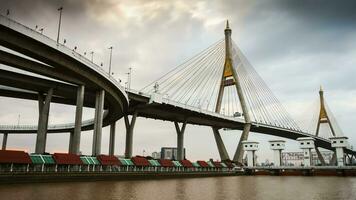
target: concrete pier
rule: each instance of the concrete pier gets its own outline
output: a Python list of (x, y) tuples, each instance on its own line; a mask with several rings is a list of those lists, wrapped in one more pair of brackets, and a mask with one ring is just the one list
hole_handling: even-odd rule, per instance
[(177, 134), (177, 160), (183, 160), (184, 158), (184, 134), (187, 122), (183, 122), (182, 126), (180, 129), (178, 122), (174, 122)]
[(110, 127), (110, 131), (109, 146), (109, 155), (114, 155), (115, 149), (115, 138), (116, 126), (116, 122), (115, 122), (111, 124)]
[(6, 150), (8, 135), (8, 133), (3, 133), (2, 148), (2, 150)]
[(136, 121), (137, 116), (138, 114), (136, 110), (133, 115), (131, 119), (131, 123), (127, 115), (124, 116), (125, 123), (126, 129), (126, 135), (125, 152), (125, 158), (130, 158), (132, 157), (133, 141), (133, 132)]
[(44, 98), (43, 94), (39, 94), (38, 97), (39, 109), (39, 113), (38, 128), (37, 133), (36, 144), (35, 153), (37, 154), (41, 154), (45, 153), (47, 135), (48, 121), (50, 107), (50, 103), (52, 98), (53, 92), (53, 88), (50, 88), (47, 93), (45, 99)]
[(85, 89), (84, 85), (79, 85), (77, 91), (76, 107), (75, 120), (75, 126), (73, 134), (73, 139), (71, 144), (70, 153), (79, 155), (80, 150), (80, 145), (81, 133), (82, 117), (83, 107), (84, 97), (84, 93)]
[(101, 151), (101, 145), (102, 133), (103, 113), (104, 103), (105, 91), (103, 90), (101, 90), (96, 93), (95, 113), (94, 122), (94, 130), (93, 139), (92, 154), (93, 156), (100, 155)]
[(284, 151), (285, 147), (285, 141), (283, 140), (271, 140), (269, 141), (270, 145), (270, 149), (273, 150), (274, 154), (274, 166), (276, 166), (277, 167), (282, 165), (281, 158), (281, 153), (283, 149)]
[(297, 138), (298, 143), (299, 141), (300, 147), (303, 151), (304, 163), (304, 167), (308, 167), (311, 166), (311, 160), (312, 158), (311, 153), (311, 149), (313, 149), (315, 148), (314, 141), (316, 139), (309, 137), (304, 137), (300, 138)]
[(336, 156), (337, 166), (343, 167), (344, 166), (345, 166), (344, 149), (345, 148), (348, 146), (347, 137), (343, 136), (337, 136), (335, 137), (331, 137), (330, 139), (332, 143), (331, 144), (332, 147), (336, 149)]
[(72, 153), (73, 151), (73, 146), (74, 132), (72, 131), (70, 132), (69, 133), (69, 142), (68, 149), (68, 153)]
[(254, 141), (250, 141), (244, 140), (246, 141), (242, 141), (243, 148), (247, 153), (247, 165), (248, 167), (252, 167), (256, 166), (255, 153), (258, 149), (258, 145), (259, 143)]

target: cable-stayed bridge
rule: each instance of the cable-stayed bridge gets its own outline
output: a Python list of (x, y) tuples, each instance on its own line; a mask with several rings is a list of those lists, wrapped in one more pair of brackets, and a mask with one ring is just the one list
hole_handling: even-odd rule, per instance
[[(25, 74), (1, 69), (1, 96), (35, 100), (39, 101), (39, 122), (37, 126), (0, 126), (0, 131), (5, 135), (19, 133), (37, 133), (36, 153), (41, 154), (45, 152), (46, 138), (46, 133), (70, 132), (70, 142), (69, 153), (79, 154), (80, 135), (82, 130), (93, 130), (93, 155), (99, 155), (101, 151), (101, 127), (110, 125), (110, 155), (114, 152), (115, 122), (123, 117), (126, 125), (126, 138), (125, 157), (132, 157), (133, 136), (135, 123), (138, 116), (175, 122), (177, 133), (178, 160), (184, 159), (183, 149), (185, 128), (187, 124), (210, 126), (216, 141), (221, 160), (231, 159), (241, 163), (243, 152), (241, 142), (247, 139), (250, 132), (260, 133), (282, 137), (294, 140), (301, 137), (313, 137), (317, 147), (333, 150), (329, 139), (321, 137), (313, 132), (307, 132), (295, 122), (248, 61), (231, 38), (231, 30), (228, 23), (225, 30), (225, 38), (219, 41), (138, 91), (124, 88), (112, 77), (95, 64), (75, 51), (29, 28), (3, 16), (0, 16), (0, 45), (17, 53), (0, 50), (0, 63), (11, 67), (20, 69), (40, 76)], [(49, 107), (51, 102), (66, 104), (76, 106), (75, 122), (71, 124), (53, 125), (48, 124)], [(238, 143), (235, 155), (231, 158), (227, 152), (219, 131), (223, 128), (238, 130), (242, 130), (242, 135)], [(82, 121), (82, 106), (95, 108), (95, 114), (92, 120)], [(348, 148), (344, 151), (348, 154), (356, 155), (352, 149)], [(51, 78), (45, 80), (42, 76)]]

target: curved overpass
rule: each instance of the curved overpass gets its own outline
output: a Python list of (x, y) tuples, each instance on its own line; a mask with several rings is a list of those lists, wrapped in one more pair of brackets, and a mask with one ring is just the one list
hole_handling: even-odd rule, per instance
[[(41, 62), (32, 61), (12, 54), (1, 51), (1, 63), (7, 65), (43, 75), (60, 80), (66, 81), (72, 84), (79, 85), (84, 84), (86, 92), (84, 92), (92, 95), (96, 90), (105, 89), (105, 107), (109, 107), (109, 113), (104, 124), (107, 125), (121, 118), (128, 107), (128, 99), (123, 87), (98, 66), (79, 54), (63, 45), (29, 28), (0, 15), (0, 45)], [(67, 99), (67, 102), (71, 100), (74, 106), (73, 99)]]
[[(36, 128), (38, 133), (41, 128), (44, 135), (48, 132), (60, 132), (73, 131), (88, 130), (92, 129), (100, 131), (96, 143), (100, 143), (101, 139), (101, 127), (113, 124), (124, 115), (128, 107), (128, 98), (124, 89), (115, 79), (98, 66), (76, 52), (57, 42), (25, 26), (5, 17), (0, 14), (0, 45), (11, 50), (11, 52), (0, 50), (0, 64), (30, 72), (31, 76), (11, 70), (0, 70), (0, 89), (2, 96), (35, 100), (39, 101), (40, 118), (44, 123), (39, 123), (38, 127), (36, 126), (18, 128), (14, 127), (10, 128), (9, 133), (34, 132)], [(62, 125), (53, 125), (48, 126), (48, 115), (50, 102), (72, 105), (77, 106), (75, 123)], [(82, 122), (81, 121), (82, 106), (94, 108), (96, 110), (94, 119)], [(10, 127), (2, 126), (3, 132)], [(82, 100), (78, 104), (78, 99)], [(37, 151), (37, 141), (36, 143), (36, 153)]]

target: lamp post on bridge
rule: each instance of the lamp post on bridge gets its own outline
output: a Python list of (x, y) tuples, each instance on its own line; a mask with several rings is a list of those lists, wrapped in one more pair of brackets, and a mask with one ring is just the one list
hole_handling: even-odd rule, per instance
[(111, 75), (111, 70), (112, 58), (112, 54), (113, 46), (112, 46), (108, 48), (110, 49), (110, 54), (109, 67), (109, 78)]
[(127, 74), (128, 76), (127, 85), (127, 89), (130, 89), (131, 83), (131, 79), (132, 69), (130, 66), (129, 71)]
[(93, 64), (93, 59), (94, 51), (92, 51), (88, 53), (92, 54), (91, 55), (91, 61)]
[(58, 8), (59, 14), (59, 23), (58, 27), (57, 40), (57, 45), (59, 42), (60, 29), (61, 25), (61, 19), (63, 7), (59, 7), (61, 8)]

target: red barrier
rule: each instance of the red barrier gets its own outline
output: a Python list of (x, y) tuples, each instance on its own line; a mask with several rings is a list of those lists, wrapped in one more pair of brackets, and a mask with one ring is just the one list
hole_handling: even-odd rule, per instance
[(79, 165), (83, 164), (83, 163), (78, 155), (74, 154), (58, 153), (54, 153), (53, 155), (54, 161), (55, 159), (56, 164), (60, 164), (73, 165)]
[(135, 166), (150, 166), (150, 165), (147, 159), (143, 157), (139, 156), (135, 156), (137, 157), (132, 157), (131, 159)]
[(220, 162), (214, 161), (212, 162), (216, 168), (222, 168), (222, 166)]
[(200, 166), (204, 168), (208, 168), (209, 166), (207, 162), (203, 161), (197, 161), (197, 162)]
[(122, 165), (122, 164), (117, 157), (108, 155), (101, 155), (97, 156), (97, 158), (102, 165)]
[(189, 168), (193, 167), (192, 163), (188, 160), (181, 160), (180, 162), (184, 167), (188, 167)]
[(26, 152), (22, 151), (4, 150), (0, 150), (0, 163), (5, 163), (26, 164), (31, 164), (32, 162), (29, 155)]
[(160, 163), (162, 167), (173, 167), (174, 165), (172, 161), (167, 159), (160, 159), (159, 162)]

